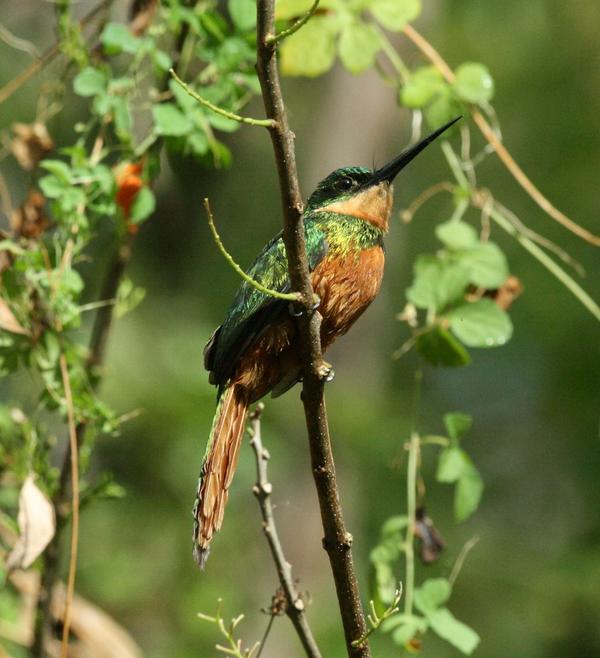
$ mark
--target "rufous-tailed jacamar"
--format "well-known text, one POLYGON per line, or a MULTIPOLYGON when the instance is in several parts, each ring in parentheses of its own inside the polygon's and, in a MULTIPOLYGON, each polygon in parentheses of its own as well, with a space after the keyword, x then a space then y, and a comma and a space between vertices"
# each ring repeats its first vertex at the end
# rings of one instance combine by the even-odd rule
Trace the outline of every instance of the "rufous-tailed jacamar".
MULTIPOLYGON (((205 564, 213 534, 221 528, 229 489, 235 472, 248 406, 270 392, 277 397, 303 378, 295 320, 289 313, 287 302, 264 294, 245 281, 239 288, 225 320, 212 336, 204 351, 205 367, 210 373, 210 382, 218 386, 218 402, 201 471, 194 511, 194 554, 201 567, 205 564)), ((454 123, 457 118, 437 130, 381 168, 373 171, 362 167, 349 167, 336 170, 320 182, 308 201, 303 215, 308 260, 313 288, 320 301, 318 309, 322 316, 321 339, 323 351, 348 330, 378 294, 384 270, 383 236, 387 233, 393 198, 393 182, 397 174, 429 144, 454 123)), ((248 270, 249 275, 266 287, 283 292, 291 290, 285 249, 281 233, 266 245, 248 270)))

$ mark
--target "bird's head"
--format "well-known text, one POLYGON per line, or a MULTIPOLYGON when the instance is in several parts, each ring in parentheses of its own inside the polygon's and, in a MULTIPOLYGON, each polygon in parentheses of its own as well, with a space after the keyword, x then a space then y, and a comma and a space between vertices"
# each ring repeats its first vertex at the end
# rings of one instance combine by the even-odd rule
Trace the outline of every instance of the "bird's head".
POLYGON ((328 212, 357 217, 373 224, 387 232, 393 200, 393 182, 398 173, 425 148, 453 124, 462 117, 457 117, 403 152, 381 168, 374 170, 361 167, 348 167, 337 169, 319 183, 307 203, 307 212, 328 212))

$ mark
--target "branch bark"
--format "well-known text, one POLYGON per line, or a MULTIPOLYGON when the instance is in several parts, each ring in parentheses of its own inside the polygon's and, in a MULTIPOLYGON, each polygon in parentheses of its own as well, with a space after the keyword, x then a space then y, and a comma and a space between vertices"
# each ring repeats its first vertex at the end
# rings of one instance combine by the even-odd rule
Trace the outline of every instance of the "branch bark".
POLYGON ((268 542, 277 571, 281 586, 286 598, 286 607, 285 612, 290 619, 298 635, 306 654, 310 658, 321 658, 321 654, 306 619, 304 603, 296 588, 292 574, 291 566, 286 559, 279 538, 275 522, 270 496, 272 489, 267 473, 267 464, 269 456, 262 443, 260 420, 263 408, 260 403, 250 416, 250 425, 251 445, 256 455, 257 481, 253 491, 259 503, 263 520, 263 530, 268 542))
POLYGON ((277 66, 274 18, 274 0, 257 0, 257 70, 267 117, 275 122, 269 129, 277 166, 284 218, 283 231, 292 290, 301 293, 303 311, 298 321, 303 364, 303 399, 309 441, 313 474, 318 495, 324 534, 323 545, 328 554, 334 579, 343 625, 348 656, 366 658, 371 656, 368 644, 353 647, 352 642, 363 637, 367 630, 351 551, 352 537, 345 527, 338 491, 324 398, 323 360, 320 338, 320 314, 312 307, 314 298, 307 259, 303 219, 303 206, 300 193, 295 158, 294 137, 288 125, 277 66))

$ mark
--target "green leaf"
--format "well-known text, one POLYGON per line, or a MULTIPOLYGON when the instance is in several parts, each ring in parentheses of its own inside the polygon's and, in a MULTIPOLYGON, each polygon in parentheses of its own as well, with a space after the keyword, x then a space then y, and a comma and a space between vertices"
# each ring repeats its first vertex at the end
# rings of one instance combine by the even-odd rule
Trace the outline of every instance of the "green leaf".
POLYGON ((484 484, 482 479, 479 473, 469 458, 465 455, 468 463, 460 477, 456 486, 454 502, 454 513, 457 521, 462 521, 467 519, 478 507, 483 492, 484 484))
POLYGON ((465 455, 464 451, 456 447, 449 447, 440 452, 436 476, 437 482, 452 483, 457 481, 463 473, 468 463, 465 459, 465 455))
MULTIPOLYGON (((425 109, 425 117, 429 126, 433 129, 435 129, 464 113, 464 109, 455 96, 451 88, 446 85, 436 95, 431 103, 425 109)), ((453 130, 454 131, 459 129, 455 126, 445 133, 445 136, 451 135, 453 130)))
POLYGON ((404 646, 421 630, 422 624, 421 620, 416 621, 409 621, 403 623, 392 632, 392 638, 395 643, 400 646, 404 646))
POLYGON ((172 65, 172 61, 169 55, 164 51, 153 48, 150 52, 153 61, 156 67, 162 71, 168 71, 172 65))
POLYGON ((119 318, 136 308, 144 299, 146 292, 143 288, 135 286, 130 278, 125 277, 119 286, 116 297, 115 312, 116 317, 119 318))
POLYGON ((509 275, 509 270, 505 255, 495 243, 489 241, 478 244, 472 248, 461 250, 457 250, 454 254, 455 260, 469 269, 469 282, 476 286, 488 289, 495 289, 501 286, 505 282, 509 275))
POLYGON ((448 433, 451 438, 457 440, 471 428, 472 424, 472 418, 470 415, 459 412, 445 413, 443 420, 448 433))
POLYGON ((477 232, 472 226, 461 221, 450 220, 437 226, 435 230, 435 234, 444 245, 450 249, 467 249, 478 245, 478 237, 477 232))
POLYGON ((140 44, 140 40, 134 36, 127 26, 121 23, 113 22, 109 22, 104 28, 100 37, 102 43, 107 54, 114 55, 123 52, 134 54, 138 51, 140 44))
POLYGON ((409 301, 419 308, 441 311, 448 305, 461 299, 469 281, 468 270, 460 264, 442 260, 434 256, 428 255, 420 255, 417 260, 414 267, 415 278, 412 285, 407 291, 407 297, 409 301))
POLYGON ((447 330, 439 326, 435 326, 430 330, 418 337, 416 343, 416 348, 421 355, 434 366, 441 366, 456 367, 470 364, 471 359, 467 351, 447 330))
POLYGON ((451 331, 461 342, 470 347, 494 347, 503 345, 510 339, 513 329, 511 320, 507 313, 498 307, 492 300, 482 299, 472 303, 466 303, 450 311, 446 315, 451 331))
POLYGON ((358 21, 354 21, 344 26, 341 34, 338 46, 340 58, 343 64, 351 73, 356 74, 360 73, 372 67, 380 47, 380 39, 379 34, 374 26, 358 21))
POLYGON ((210 124, 216 129, 225 132, 234 132, 240 128, 241 124, 237 121, 228 118, 211 111, 208 111, 207 115, 207 119, 210 124))
POLYGON ((433 578, 425 581, 419 588, 415 589, 414 596, 414 601, 416 606, 423 614, 428 615, 436 610, 440 606, 447 601, 451 593, 451 586, 448 580, 444 578, 433 578))
POLYGON ((247 31, 255 28, 257 15, 256 0, 228 0, 228 10, 232 20, 236 28, 241 31, 247 31))
POLYGON ((44 160, 40 163, 40 167, 50 172, 56 178, 60 181, 66 183, 71 183, 72 175, 72 170, 68 164, 60 160, 44 160))
POLYGON ((186 146, 194 155, 199 156, 206 154, 209 150, 209 146, 208 139, 205 133, 200 131, 194 131, 189 137, 186 143, 186 146))
POLYGON ((440 72, 433 66, 425 66, 415 70, 400 91, 400 102, 405 106, 411 108, 422 108, 429 104, 437 93, 444 88, 446 84, 440 72))
POLYGON ((164 104, 155 105, 152 109, 153 116, 155 124, 155 129, 158 134, 168 136, 181 136, 190 132, 192 125, 189 119, 174 105, 170 103, 162 103, 164 104))
POLYGON ((333 66, 335 59, 335 37, 339 25, 333 16, 315 16, 298 31, 285 40, 281 47, 281 70, 284 75, 316 77, 326 72, 333 66))
POLYGON ((132 129, 132 119, 127 101, 124 97, 118 97, 113 98, 113 109, 112 113, 115 126, 115 131, 117 135, 122 142, 129 143, 132 137, 131 133, 132 129))
POLYGON ((50 175, 41 178, 38 182, 40 188, 46 198, 53 199, 60 198, 69 188, 70 183, 64 182, 60 180, 57 177, 50 175))
POLYGON ((389 562, 381 561, 372 561, 373 567, 371 590, 375 601, 384 609, 393 602, 397 586, 397 581, 389 562))
POLYGON ((389 518, 385 521, 381 528, 381 535, 384 539, 392 535, 396 535, 402 531, 407 527, 408 523, 408 517, 405 515, 397 515, 389 518))
POLYGON ((106 89, 108 81, 106 74, 101 70, 91 67, 86 67, 79 73, 75 77, 73 81, 73 89, 76 94, 83 97, 88 97, 103 93, 106 89))
POLYGON ((453 83, 453 87, 458 97, 463 101, 476 104, 489 101, 493 97, 494 91, 494 84, 492 76, 486 66, 478 63, 464 63, 457 68, 456 72, 456 78, 453 83))
POLYGON ((465 624, 457 620, 447 608, 441 608, 427 616, 428 621, 432 629, 438 636, 447 641, 458 649, 463 653, 469 655, 473 652, 479 643, 480 639, 477 633, 465 624))
POLYGON ((421 12, 421 0, 373 0, 370 6, 370 9, 377 20, 386 28, 393 31, 399 31, 403 29, 407 23, 412 21, 418 17, 421 12))
POLYGON ((144 220, 154 211, 156 203, 154 193, 147 187, 142 187, 137 194, 131 208, 129 220, 135 224, 142 222, 144 220))
MULTIPOLYGON (((275 7, 275 15, 277 20, 285 20, 296 19, 307 13, 313 4, 313 0, 276 0, 275 7)), ((333 8, 335 0, 322 0, 319 4, 319 9, 333 8)))

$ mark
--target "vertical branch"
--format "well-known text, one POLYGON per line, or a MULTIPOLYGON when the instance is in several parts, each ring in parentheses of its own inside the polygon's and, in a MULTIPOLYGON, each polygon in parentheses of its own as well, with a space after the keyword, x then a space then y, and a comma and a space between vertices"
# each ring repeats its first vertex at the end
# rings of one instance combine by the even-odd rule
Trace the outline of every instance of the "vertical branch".
POLYGON ((353 647, 353 642, 363 637, 367 630, 351 551, 352 537, 345 527, 338 491, 324 398, 323 362, 320 338, 320 315, 313 308, 313 295, 307 259, 301 200, 296 167, 293 134, 289 128, 282 94, 277 66, 274 19, 274 0, 257 0, 257 70, 267 117, 275 122, 269 127, 278 172, 284 218, 283 233, 292 290, 301 293, 303 312, 298 320, 303 366, 303 399, 309 441, 313 474, 318 495, 324 534, 323 545, 328 554, 335 583, 344 631, 348 655, 352 657, 370 657, 370 650, 367 643, 353 647))
POLYGON ((263 521, 263 530, 267 539, 272 556, 276 566, 281 586, 286 598, 286 613, 290 619, 300 639, 306 654, 310 658, 321 658, 321 654, 306 619, 304 603, 296 588, 292 574, 291 566, 286 559, 279 538, 275 522, 270 496, 272 489, 267 473, 267 463, 269 456, 262 443, 260 420, 263 406, 259 405, 250 416, 250 425, 251 445, 256 455, 257 481, 253 491, 259 502, 263 521))
POLYGON ((407 490, 407 510, 408 522, 404 547, 406 567, 405 600, 405 614, 411 616, 412 612, 414 593, 415 571, 414 546, 416 511, 416 496, 417 474, 420 445, 419 435, 413 432, 408 447, 407 490))
POLYGON ((67 409, 68 428, 69 432, 70 462, 72 489, 71 522, 71 538, 69 572, 65 597, 65 607, 63 617, 63 627, 60 658, 67 658, 70 628, 70 613, 74 593, 77 563, 79 528, 79 466, 77 436, 74 414, 72 394, 67 362, 64 352, 60 356, 60 366, 67 409))

